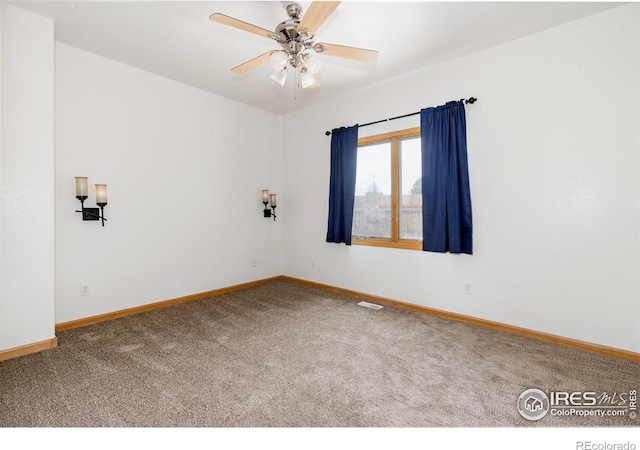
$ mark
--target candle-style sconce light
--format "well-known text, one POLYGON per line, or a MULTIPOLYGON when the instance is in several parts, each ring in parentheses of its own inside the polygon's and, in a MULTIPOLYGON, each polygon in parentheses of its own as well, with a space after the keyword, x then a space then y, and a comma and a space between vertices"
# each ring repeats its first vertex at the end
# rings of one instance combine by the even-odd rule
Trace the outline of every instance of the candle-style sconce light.
POLYGON ((75 177, 76 183, 76 197, 81 203, 81 210, 75 210, 79 213, 82 213, 82 217, 84 221, 102 220, 102 226, 104 226, 104 222, 107 220, 104 216, 104 208, 107 204, 107 184, 95 184, 96 194, 96 203, 100 208, 92 207, 84 207, 84 202, 88 197, 88 177, 75 177))
POLYGON ((264 208, 263 213, 265 218, 273 217, 275 222, 276 217, 275 213, 276 203, 276 194, 269 194, 269 191, 265 188, 262 192, 262 203, 264 204, 264 208), (271 210, 268 208, 268 204, 270 204, 271 210))

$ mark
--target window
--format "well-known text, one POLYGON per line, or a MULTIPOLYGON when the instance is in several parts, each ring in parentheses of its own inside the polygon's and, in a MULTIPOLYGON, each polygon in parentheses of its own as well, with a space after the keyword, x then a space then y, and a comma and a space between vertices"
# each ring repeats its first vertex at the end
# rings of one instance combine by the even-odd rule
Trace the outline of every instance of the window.
POLYGON ((421 152, 420 127, 358 139, 358 144, 355 201, 352 234, 352 243, 357 244, 422 250, 422 221, 421 152))

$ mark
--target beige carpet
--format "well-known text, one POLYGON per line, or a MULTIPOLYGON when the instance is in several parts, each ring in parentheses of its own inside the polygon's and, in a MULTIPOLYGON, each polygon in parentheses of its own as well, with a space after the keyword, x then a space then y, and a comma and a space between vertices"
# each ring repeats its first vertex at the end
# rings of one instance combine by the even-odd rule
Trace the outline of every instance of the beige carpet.
POLYGON ((640 365, 388 306, 376 311, 356 305, 361 300, 283 280, 246 290, 59 333, 59 348, 0 363, 0 425, 4 427, 538 427, 634 427, 640 423, 627 417, 563 417, 548 415, 537 421, 525 420, 515 407, 519 396, 528 387, 548 391, 586 391, 621 393, 640 388, 640 365))

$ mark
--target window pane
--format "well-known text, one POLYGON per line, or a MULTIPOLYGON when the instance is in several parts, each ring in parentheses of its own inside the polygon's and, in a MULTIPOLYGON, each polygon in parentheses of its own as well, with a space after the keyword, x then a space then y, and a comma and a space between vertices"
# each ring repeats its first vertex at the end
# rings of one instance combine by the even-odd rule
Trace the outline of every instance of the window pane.
POLYGON ((400 206, 399 229, 400 239, 409 239, 422 240, 422 203, 421 144, 419 136, 418 138, 402 139, 400 147, 400 187, 401 197, 399 202, 400 206))
POLYGON ((358 147, 357 162, 356 187, 354 211, 354 217, 352 235, 357 236, 378 237, 391 238, 391 165, 390 161, 391 147, 389 143, 358 147))

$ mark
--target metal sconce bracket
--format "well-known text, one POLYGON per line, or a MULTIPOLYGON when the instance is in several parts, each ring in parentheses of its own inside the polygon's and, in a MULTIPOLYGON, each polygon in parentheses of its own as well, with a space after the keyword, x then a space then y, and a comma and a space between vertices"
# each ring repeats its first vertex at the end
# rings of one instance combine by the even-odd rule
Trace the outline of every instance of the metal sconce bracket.
POLYGON ((273 208, 271 210, 267 208, 268 202, 264 202, 264 208, 263 213, 265 218, 269 218, 273 216, 274 222, 276 218, 275 211, 276 206, 272 206, 271 208, 273 208))
POLYGON ((87 198, 87 177, 76 177, 76 197, 81 203, 81 210, 77 210, 74 212, 82 213, 82 217, 83 221, 94 221, 101 220, 104 228, 104 222, 107 220, 104 216, 104 208, 107 204, 107 184, 96 184, 96 197, 99 208, 95 207, 84 207, 84 202, 87 198))
POLYGON ((83 207, 84 199, 77 197, 81 202, 81 210, 76 210, 77 213, 82 213, 82 221, 95 221, 102 220, 102 226, 104 226, 104 222, 108 220, 104 216, 103 208, 107 204, 99 204, 100 208, 94 207, 83 207))
POLYGON ((83 214, 83 220, 85 221, 96 220, 100 220, 99 208, 89 207, 91 208, 84 208, 80 211, 76 211, 78 212, 82 212, 83 214))

